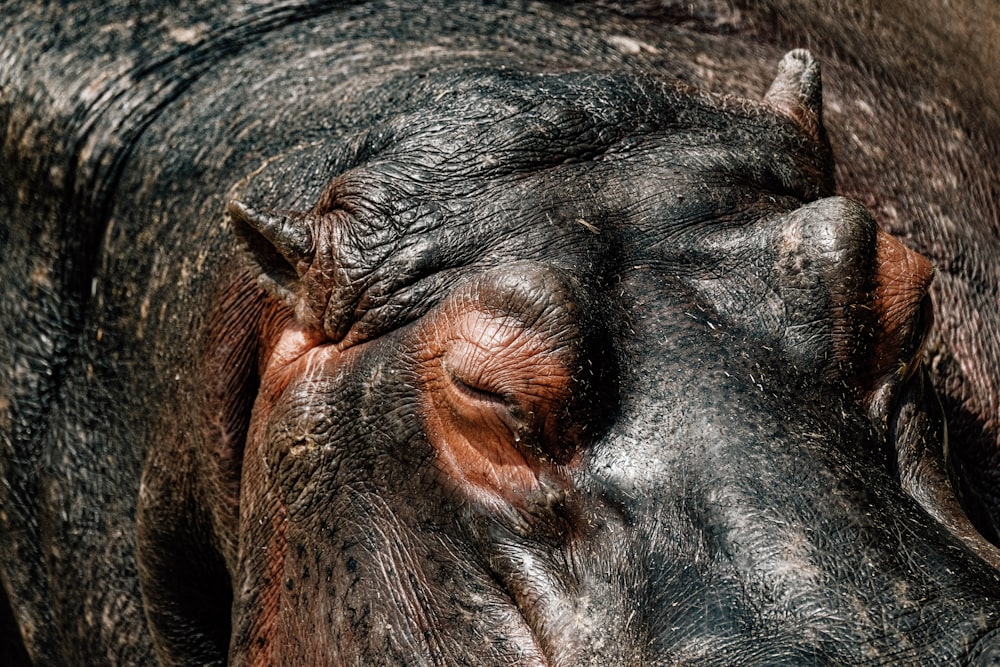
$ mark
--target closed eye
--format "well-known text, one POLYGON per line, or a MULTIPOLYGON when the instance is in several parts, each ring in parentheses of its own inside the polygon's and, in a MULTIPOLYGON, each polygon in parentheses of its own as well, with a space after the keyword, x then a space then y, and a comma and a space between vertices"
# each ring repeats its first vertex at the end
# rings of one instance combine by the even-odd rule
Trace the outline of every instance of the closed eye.
POLYGON ((458 400, 480 406, 477 409, 489 408, 509 430, 514 437, 518 442, 526 426, 521 418, 521 409, 513 400, 501 393, 488 390, 478 386, 465 379, 451 367, 445 363, 446 374, 458 400))
POLYGON ((448 369, 449 378, 456 388, 467 397, 474 400, 506 404, 506 401, 501 394, 483 389, 470 384, 454 373, 453 369, 448 369))

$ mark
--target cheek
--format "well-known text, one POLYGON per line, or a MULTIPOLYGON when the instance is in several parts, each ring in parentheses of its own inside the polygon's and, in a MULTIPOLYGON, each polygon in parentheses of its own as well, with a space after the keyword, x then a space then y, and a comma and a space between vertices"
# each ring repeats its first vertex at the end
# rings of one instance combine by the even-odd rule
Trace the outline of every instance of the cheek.
POLYGON ((347 375, 353 373, 359 350, 352 348, 342 351, 336 345, 318 344, 296 332, 291 332, 279 341, 264 372, 259 393, 254 405, 247 451, 259 460, 264 478, 262 482, 266 487, 280 490, 280 500, 287 505, 299 504, 296 479, 310 476, 311 472, 322 473, 326 457, 342 455, 343 449, 339 440, 351 416, 343 397, 347 375))
POLYGON ((311 331, 293 325, 285 327, 270 337, 270 343, 262 361, 260 392, 257 403, 273 404, 281 395, 292 381, 307 375, 311 366, 328 363, 330 355, 337 353, 332 346, 324 346, 322 337, 311 331))
POLYGON ((261 387, 254 405, 242 470, 239 521, 239 571, 234 589, 234 632, 248 638, 246 664, 259 665, 274 664, 274 645, 281 608, 286 604, 282 582, 286 580, 287 538, 289 523, 304 500, 301 496, 314 487, 302 485, 324 462, 316 459, 323 450, 314 434, 328 430, 326 425, 316 419, 328 419, 330 410, 315 402, 331 395, 330 388, 342 371, 344 354, 327 345, 317 345, 315 340, 299 331, 287 330, 277 338, 262 372, 261 387))

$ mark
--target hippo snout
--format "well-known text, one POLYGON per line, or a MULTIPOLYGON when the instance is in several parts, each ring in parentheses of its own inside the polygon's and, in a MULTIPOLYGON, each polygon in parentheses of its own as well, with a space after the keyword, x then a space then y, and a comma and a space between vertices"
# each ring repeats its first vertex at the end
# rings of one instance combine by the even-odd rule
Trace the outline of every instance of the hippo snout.
POLYGON ((997 412, 1000 365, 997 210, 997 49, 971 48, 973 34, 995 44, 1000 8, 994 0, 860 3, 784 2, 525 2, 521 0, 408 0, 333 2, 0 0, 0 662, 9 667, 8 640, 25 650, 17 665, 211 665, 287 667, 356 665, 691 666, 1000 664, 1000 553, 973 528, 961 502, 981 503, 980 525, 1000 524, 997 412), (836 72, 825 109, 821 62, 836 72))

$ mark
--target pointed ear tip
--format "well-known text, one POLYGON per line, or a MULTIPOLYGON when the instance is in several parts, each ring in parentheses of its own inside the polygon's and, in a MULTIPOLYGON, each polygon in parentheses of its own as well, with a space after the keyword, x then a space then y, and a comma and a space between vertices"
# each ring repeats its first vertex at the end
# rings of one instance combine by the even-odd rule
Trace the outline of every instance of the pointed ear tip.
POLYGON ((815 139, 825 141, 825 134, 822 126, 823 98, 821 71, 819 63, 807 49, 794 49, 787 52, 778 64, 777 73, 770 87, 764 95, 764 102, 780 114, 790 118, 815 139))
POLYGON ((811 97, 819 92, 818 88, 821 84, 821 71, 819 63, 807 49, 796 49, 786 53, 779 63, 776 77, 772 86, 771 94, 786 93, 792 90, 796 90, 799 96, 811 97))
POLYGON ((800 48, 789 50, 782 58, 781 63, 795 66, 799 69, 807 69, 814 66, 818 66, 818 62, 808 49, 800 48))
POLYGON ((245 222, 254 215, 254 210, 239 200, 237 199, 230 199, 226 205, 226 210, 229 215, 235 218, 245 222))
POLYGON ((791 111, 801 107, 809 108, 815 113, 819 113, 822 102, 822 81, 819 63, 807 49, 795 49, 786 53, 779 63, 776 75, 764 97, 765 101, 782 110, 791 111))

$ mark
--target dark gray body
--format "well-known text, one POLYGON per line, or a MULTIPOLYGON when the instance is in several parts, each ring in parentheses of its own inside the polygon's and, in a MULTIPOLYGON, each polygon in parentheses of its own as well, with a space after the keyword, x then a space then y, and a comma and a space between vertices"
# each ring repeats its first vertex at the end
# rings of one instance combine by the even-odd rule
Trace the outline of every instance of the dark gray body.
MULTIPOLYGON (((940 435, 936 402, 914 375, 880 424, 858 398, 853 361, 823 357, 831 323, 811 316, 872 267, 870 257, 842 275, 827 258, 873 239, 873 220, 835 192, 860 200, 881 226, 933 260, 935 318, 925 365, 949 418, 952 477, 978 530, 996 540, 997 409, 1000 381, 998 241, 1000 102, 996 73, 1000 9, 994 1, 945 10, 920 3, 809 10, 759 2, 739 9, 683 4, 623 9, 558 4, 219 4, 39 5, 15 2, 0 18, 0 327, 0 575, 24 644, 38 665, 232 662, 236 664, 949 664, 996 660, 1000 578, 985 559, 996 557, 960 519, 939 523, 906 494, 901 432, 933 449, 940 435), (573 444, 552 454, 559 478, 497 511, 444 482, 418 408, 420 323, 468 283, 475 294, 562 294, 578 305, 579 374, 560 429, 573 444), (330 317, 332 341, 349 325, 389 342, 364 348, 291 398, 269 398, 263 351, 275 349, 272 326, 299 303, 257 283, 224 212, 231 198, 274 211, 315 211, 331 180, 363 166, 361 195, 343 186, 365 231, 337 237, 353 254, 328 276, 377 275, 330 317), (808 46, 824 67, 826 125, 835 156, 749 103, 673 88, 674 79, 717 94, 761 100, 785 51, 808 46), (836 231, 802 284, 783 283, 775 242, 794 222, 804 229, 803 257, 841 219, 855 232, 836 231), (299 473, 270 484, 269 454, 242 449, 248 437, 280 449, 296 430, 327 436, 299 473), (504 95, 514 115, 532 112, 496 154, 481 135, 504 124, 504 95), (742 235, 688 234, 709 220, 763 223, 742 235), (386 305, 401 321, 351 324, 350 315, 386 305), (658 128, 653 102, 677 113, 658 128), (394 274, 410 292, 392 302, 394 274)), ((950 493, 936 468, 927 495, 950 493)))

